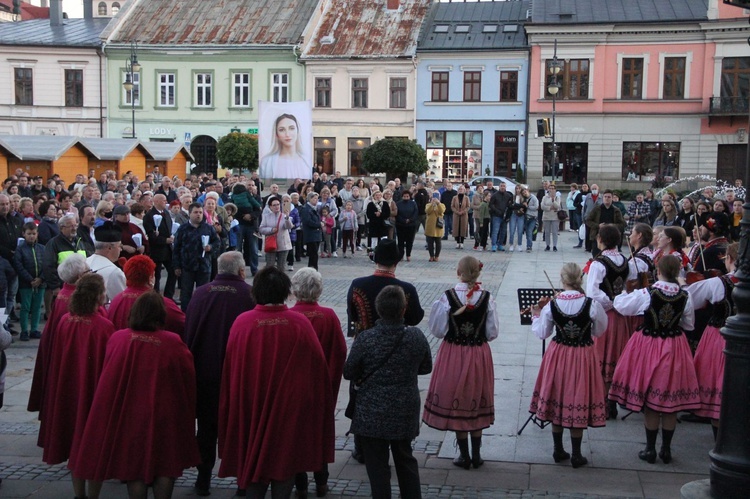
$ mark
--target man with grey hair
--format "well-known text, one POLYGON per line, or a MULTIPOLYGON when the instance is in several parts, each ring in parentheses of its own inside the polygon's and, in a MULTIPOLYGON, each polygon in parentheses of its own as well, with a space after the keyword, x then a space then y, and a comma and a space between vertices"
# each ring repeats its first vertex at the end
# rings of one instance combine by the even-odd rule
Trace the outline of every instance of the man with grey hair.
POLYGON ((97 273, 103 277, 107 294, 107 298, 108 302, 120 293, 125 290, 126 284, 126 279, 122 270, 113 263, 117 261, 122 250, 122 231, 120 227, 113 222, 107 221, 95 229, 95 253, 87 258, 87 262, 93 272, 97 273))
POLYGON ((216 460, 216 444, 218 436, 218 420, 220 385, 225 352, 231 326, 239 315, 255 307, 255 302, 251 292, 253 288, 245 282, 245 262, 242 253, 237 251, 230 251, 218 256, 218 274, 214 280, 196 289, 186 310, 185 341, 193 355, 196 373, 197 397, 197 439, 202 461, 198 468, 198 476, 194 486, 197 495, 208 495, 211 482, 211 473, 216 460))
POLYGON ((78 226, 77 217, 72 214, 66 214, 57 222, 61 232, 54 237, 45 245, 45 249, 42 266, 42 276, 48 290, 52 290, 53 293, 61 287, 62 283, 58 274, 58 267, 65 259, 74 254, 79 254, 86 258, 86 252, 81 240, 76 233, 78 226))

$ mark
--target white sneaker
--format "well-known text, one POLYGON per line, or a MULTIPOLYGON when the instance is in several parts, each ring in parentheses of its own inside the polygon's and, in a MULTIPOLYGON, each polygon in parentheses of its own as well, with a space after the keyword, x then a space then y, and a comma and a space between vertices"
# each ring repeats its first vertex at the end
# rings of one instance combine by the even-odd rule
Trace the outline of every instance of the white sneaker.
POLYGON ((515 246, 509 246, 507 250, 509 252, 514 252, 515 250, 515 246))
POLYGON ((334 258, 338 258, 338 255, 336 251, 334 251, 332 255, 334 258))
POLYGON ((294 271, 294 267, 292 266, 287 266, 287 271, 292 272, 294 271))

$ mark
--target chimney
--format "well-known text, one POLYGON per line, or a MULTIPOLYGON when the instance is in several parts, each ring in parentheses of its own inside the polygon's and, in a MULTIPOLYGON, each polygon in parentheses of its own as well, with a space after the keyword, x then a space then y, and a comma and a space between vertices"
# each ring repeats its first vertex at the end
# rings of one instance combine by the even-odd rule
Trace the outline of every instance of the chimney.
POLYGON ((63 26, 63 15, 62 0, 50 0, 50 26, 63 26))
POLYGON ((398 10, 400 5, 400 0, 386 0, 387 6, 387 10, 398 10))
POLYGON ((92 19, 93 17, 93 0, 84 0, 83 5, 83 15, 84 19, 92 19))

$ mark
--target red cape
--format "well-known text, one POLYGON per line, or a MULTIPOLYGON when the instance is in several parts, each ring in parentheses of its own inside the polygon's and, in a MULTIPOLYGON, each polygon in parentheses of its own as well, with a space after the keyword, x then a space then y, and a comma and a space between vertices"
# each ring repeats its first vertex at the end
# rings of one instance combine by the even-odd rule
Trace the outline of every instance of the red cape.
MULTIPOLYGON (((43 420, 43 404, 51 354, 57 326, 63 316, 68 313, 68 306, 70 297, 75 290, 75 285, 64 283, 54 301, 42 334, 38 348, 27 410, 32 412, 39 411, 38 419, 43 420)), ((102 317, 107 317, 107 310, 100 306, 99 313, 102 317)))
POLYGON ((192 356, 180 337, 168 331, 140 332, 127 329, 118 331, 113 335, 107 346, 104 368, 97 388, 87 425, 81 441, 82 451, 71 457, 69 467, 77 477, 98 481, 113 479, 129 481, 140 480, 150 483, 158 476, 179 477, 185 468, 197 465, 200 461, 195 435, 195 377, 192 356))
POLYGON ((44 448, 43 461, 48 464, 57 464, 65 461, 73 454, 84 429, 104 361, 107 341, 114 331, 114 327, 110 321, 98 314, 87 316, 74 316, 68 313, 63 316, 56 330, 55 340, 48 367, 43 406, 46 411, 39 430, 38 445, 44 448))
POLYGON ((299 313, 288 310, 285 305, 273 306, 256 305, 255 309, 238 316, 230 332, 222 376, 219 418, 219 455, 221 459, 219 477, 236 476, 239 488, 245 488, 251 483, 288 479, 298 472, 321 469, 323 464, 334 460, 333 448, 326 445, 333 437, 334 429, 328 368, 322 348, 308 319, 299 313))
POLYGON ((48 317, 43 332, 42 337, 39 342, 32 383, 27 410, 30 411, 39 411, 39 420, 41 420, 43 415, 42 407, 47 374, 52 346, 52 342, 57 325, 64 314, 68 313, 68 303, 71 295, 75 289, 75 286, 64 282, 53 304, 51 312, 47 314, 48 317))
POLYGON ((297 302, 291 310, 305 315, 311 323, 321 345, 328 365, 329 378, 331 383, 333 409, 335 407, 343 372, 343 366, 346 359, 347 348, 345 338, 341 328, 340 322, 334 310, 321 306, 316 303, 297 302))
MULTIPOLYGON (((109 309, 108 317, 114 325, 116 330, 127 329, 129 325, 129 316, 133 305, 139 296, 152 289, 145 287, 129 287, 124 290, 112 299, 109 309)), ((185 321, 185 314, 171 299, 163 299, 167 310, 167 317, 165 326, 165 330, 178 334, 182 337, 184 335, 185 321)))

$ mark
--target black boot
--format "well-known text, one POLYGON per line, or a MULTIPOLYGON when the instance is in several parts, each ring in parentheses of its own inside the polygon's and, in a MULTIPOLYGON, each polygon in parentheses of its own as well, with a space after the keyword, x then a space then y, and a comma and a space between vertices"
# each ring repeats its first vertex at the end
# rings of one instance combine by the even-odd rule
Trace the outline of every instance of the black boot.
POLYGON ((588 463, 587 458, 582 456, 581 449, 582 437, 575 438, 571 436, 572 451, 571 464, 573 468, 578 468, 587 464, 588 463))
POLYGON ((718 431, 718 427, 712 425, 712 429, 714 440, 715 442, 717 439, 718 431))
POLYGON ((647 441, 645 450, 639 452, 638 457, 642 460, 644 460, 651 464, 655 463, 657 455, 655 448, 656 439, 658 434, 658 429, 654 430, 645 429, 647 441))
POLYGON ((469 454, 469 450, 468 439, 457 439, 457 442, 460 453, 458 457, 453 460, 453 464, 457 466, 468 470, 471 466, 471 459, 469 454))
POLYGON ((474 468, 478 468, 484 464, 484 462, 480 455, 480 451, 482 438, 481 436, 477 437, 471 437, 471 444, 472 450, 471 461, 474 468))
POLYGON ((671 453, 671 444, 672 438, 674 434, 674 430, 667 430, 662 427, 662 445, 659 454, 659 458, 666 464, 670 463, 672 458, 671 453))
POLYGON ((563 433, 562 431, 558 433, 553 431, 552 434, 553 438, 554 446, 553 458, 556 463, 570 459, 570 454, 565 451, 563 445, 562 439, 563 437, 563 433))
POLYGON ((608 402, 607 400, 607 419, 609 420, 611 419, 616 420, 618 415, 617 403, 613 400, 609 400, 608 402))

